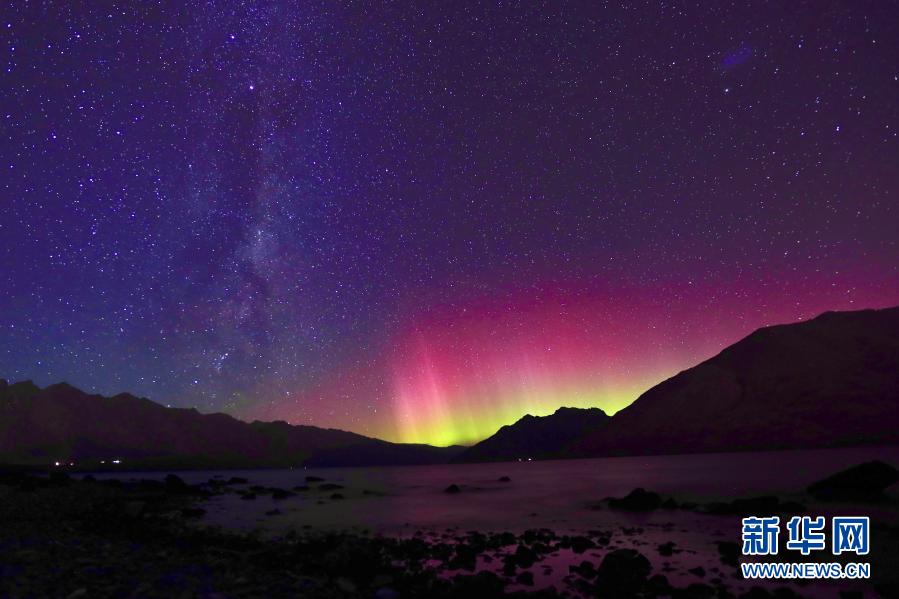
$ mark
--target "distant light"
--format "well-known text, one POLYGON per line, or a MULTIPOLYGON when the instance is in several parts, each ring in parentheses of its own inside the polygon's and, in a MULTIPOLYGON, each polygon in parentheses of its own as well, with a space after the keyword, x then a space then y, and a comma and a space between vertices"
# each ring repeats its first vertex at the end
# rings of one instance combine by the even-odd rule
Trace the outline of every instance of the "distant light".
POLYGON ((121 462, 120 460, 116 459, 117 460, 112 460, 112 463, 115 464, 120 464, 121 462))
POLYGON ((100 464, 101 462, 101 464, 105 464, 105 460, 101 460, 100 464))
POLYGON ((53 464, 57 467, 59 467, 61 462, 57 461, 53 464))
POLYGON ((252 91, 255 89, 255 86, 252 84, 249 85, 249 90, 252 91))

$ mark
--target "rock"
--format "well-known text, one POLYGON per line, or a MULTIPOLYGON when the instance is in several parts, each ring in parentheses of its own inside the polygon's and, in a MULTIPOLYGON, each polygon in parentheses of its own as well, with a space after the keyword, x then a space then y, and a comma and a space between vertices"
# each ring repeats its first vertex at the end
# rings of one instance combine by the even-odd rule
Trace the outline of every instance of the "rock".
POLYGON ((325 479, 321 477, 315 476, 311 476, 311 475, 305 477, 305 481, 308 483, 317 482, 323 482, 325 479))
POLYGON ((345 498, 343 494, 338 493, 334 493, 330 495, 330 499, 335 500, 341 500, 345 498))
POLYGON ((672 498, 666 498, 662 503, 660 507, 663 509, 677 509, 680 507, 677 501, 672 498))
POLYGON ((672 556, 674 552, 675 543, 671 541, 658 545, 658 551, 661 556, 672 556))
POLYGON ((493 573, 488 571, 483 571, 473 575, 460 575, 453 578, 453 597, 497 597, 502 595, 506 584, 500 577, 493 573))
POLYGON ((709 514, 720 515, 759 516, 769 516, 784 513, 797 513, 806 511, 803 505, 793 501, 781 502, 777 496, 760 496, 758 497, 737 499, 727 503, 712 503, 705 506, 702 511, 709 514))
POLYGON ((456 484, 452 484, 450 485, 444 489, 444 492, 450 494, 457 494, 461 492, 461 488, 456 484))
MULTIPOLYGON (((555 534, 552 530, 545 528, 538 529, 528 529, 523 534, 524 543, 531 545, 538 542, 549 543, 553 541, 557 538, 555 534)), ((513 538, 512 542, 505 544, 511 544, 515 542, 513 538)))
POLYGON ((664 575, 658 574, 649 578, 646 586, 647 596, 654 597, 661 597, 670 596, 673 594, 673 590, 667 578, 664 575))
POLYGON ((291 497, 295 496, 295 494, 289 491, 283 489, 277 488, 271 488, 271 494, 272 498, 276 500, 282 500, 291 497))
POLYGON ((279 515, 282 513, 279 509, 275 508, 267 511, 264 513, 268 516, 272 516, 279 515))
POLYGON ((791 589, 787 587, 778 587, 773 590, 772 594, 775 599, 802 599, 802 595, 799 594, 791 589))
POLYGON ((477 562, 478 551, 476 547, 466 543, 460 543, 455 546, 455 551, 448 563, 449 569, 459 569, 471 571, 475 570, 477 562))
POLYGON ((689 569, 687 571, 692 574, 700 578, 705 577, 706 573, 705 569, 701 566, 697 566, 697 567, 689 569))
POLYGON ((801 596, 794 591, 786 587, 778 587, 772 591, 756 586, 751 588, 746 592, 739 596, 739 599, 800 599, 801 596))
POLYGON ((726 541, 728 542, 718 542, 717 546, 721 562, 726 565, 737 567, 738 565, 738 559, 741 553, 741 547, 735 542, 726 541))
POLYGON ((754 586, 744 593, 739 596, 739 599, 770 599, 772 596, 770 592, 758 586, 754 586))
POLYGON ((886 488, 899 481, 899 470, 884 462, 875 460, 861 464, 834 474, 810 485, 806 490, 815 498, 823 500, 857 499, 864 500, 875 500, 884 498, 883 492, 886 488))
POLYGON ((540 556, 531 548, 521 544, 519 544, 513 557, 517 566, 523 569, 529 568, 534 565, 540 556))
POLYGON ((594 579, 597 575, 597 571, 592 562, 584 560, 578 566, 569 566, 569 572, 577 574, 586 579, 594 579))
POLYGON ((235 485, 246 484, 249 482, 247 478, 232 476, 224 484, 231 485, 235 485))
POLYGON ((636 593, 646 582, 651 570, 651 564, 647 558, 634 549, 620 549, 609 552, 603 559, 597 571, 597 590, 603 595, 610 595, 636 593))
POLYGON ((511 482, 511 478, 508 476, 501 476, 498 480, 498 482, 511 482))
POLYGON ((590 538, 583 536, 575 536, 570 539, 572 551, 577 554, 581 554, 587 550, 596 547, 596 545, 590 538))
POLYGON ((306 485, 298 485, 293 487, 293 491, 300 492, 302 492, 309 491, 310 487, 306 485))
POLYGON ((125 503, 124 510, 125 514, 129 517, 134 518, 139 517, 144 511, 146 506, 146 502, 142 501, 129 501, 125 503))
POLYGON ((662 503, 661 497, 656 493, 640 488, 636 488, 623 498, 608 498, 609 508, 630 511, 651 511, 659 508, 662 503))
POLYGON ((701 583, 693 583, 681 591, 684 597, 688 597, 692 599, 711 599, 716 596, 716 590, 711 586, 701 583))
POLYGON ((522 571, 516 578, 516 582, 523 585, 528 586, 534 586, 534 577, 532 573, 528 571, 522 571))
POLYGON ((190 507, 188 508, 183 508, 181 511, 182 516, 190 518, 200 518, 206 513, 206 509, 195 507, 190 507))
POLYGON ((324 483, 326 484, 321 484, 318 488, 325 491, 330 490, 337 490, 342 489, 345 487, 339 484, 333 483, 324 483))
POLYGON ((182 492, 187 490, 188 486, 180 477, 174 474, 169 474, 164 478, 164 483, 167 491, 182 492))
POLYGON ((58 486, 68 486, 72 481, 71 477, 64 472, 55 471, 50 473, 48 479, 51 484, 58 486))

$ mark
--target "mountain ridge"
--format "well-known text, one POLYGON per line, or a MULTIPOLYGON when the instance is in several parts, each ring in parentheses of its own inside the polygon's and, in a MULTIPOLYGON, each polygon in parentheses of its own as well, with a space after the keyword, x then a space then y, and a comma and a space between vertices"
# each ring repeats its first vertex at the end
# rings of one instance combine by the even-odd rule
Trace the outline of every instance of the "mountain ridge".
POLYGON ((397 444, 342 430, 290 424, 283 421, 265 422, 261 421, 245 422, 223 413, 203 414, 193 408, 168 408, 145 398, 123 393, 108 397, 84 392, 66 383, 53 384, 42 389, 29 380, 11 384, 0 378, 0 462, 33 465, 48 465, 57 461, 85 465, 117 459, 131 467, 149 468, 182 467, 206 467, 210 468, 426 464, 446 462, 463 448, 455 446, 443 448, 412 444, 397 444))
POLYGON ((522 459, 545 459, 557 457, 575 440, 600 427, 611 419, 599 408, 586 408, 560 407, 552 414, 545 416, 535 416, 526 414, 514 423, 501 427, 495 434, 465 450, 454 458, 454 462, 475 462, 522 459))
MULTIPOLYGON (((877 310, 827 311, 808 321, 759 328, 708 359, 657 384, 588 433, 558 446, 550 457, 567 458, 836 447, 899 443, 899 306, 877 310)), ((493 438, 527 420, 523 418, 455 457, 455 461, 483 461, 473 458, 479 446, 489 447, 493 438)), ((527 447, 518 447, 518 457, 527 453, 527 447)))
POLYGON ((598 408, 560 408, 552 415, 540 417, 526 415, 471 448, 392 443, 337 429, 263 421, 244 422, 224 413, 203 414, 192 408, 170 408, 124 392, 110 397, 87 394, 64 382, 41 389, 28 380, 11 384, 0 378, 0 462, 46 463, 58 460, 96 460, 116 454, 141 467, 167 467, 187 464, 208 467, 362 466, 610 456, 810 448, 899 443, 899 307, 823 314, 807 321, 763 327, 721 350, 718 354, 659 383, 610 418, 598 408))
POLYGON ((825 313, 806 321, 760 328, 703 362, 681 372, 646 391, 629 406, 616 413, 610 426, 571 448, 578 455, 637 455, 773 449, 791 449, 899 443, 899 307, 883 309, 825 313))

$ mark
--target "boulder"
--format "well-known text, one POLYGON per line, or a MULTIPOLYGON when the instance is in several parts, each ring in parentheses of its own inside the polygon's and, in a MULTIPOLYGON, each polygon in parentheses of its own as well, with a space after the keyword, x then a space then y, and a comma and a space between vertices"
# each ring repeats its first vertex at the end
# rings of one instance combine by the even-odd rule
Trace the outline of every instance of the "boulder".
POLYGON ((805 506, 797 502, 789 501, 781 501, 777 496, 760 496, 756 497, 738 499, 725 503, 711 503, 703 507, 701 511, 711 514, 718 515, 759 516, 769 516, 786 513, 799 513, 807 511, 805 506))
POLYGON ((178 476, 174 474, 169 474, 164 478, 164 483, 167 491, 174 492, 183 492, 187 490, 187 484, 178 476))
POLYGON ((617 596, 634 594, 640 590, 646 583, 652 568, 650 562, 644 555, 633 549, 619 549, 610 552, 603 559, 597 571, 597 590, 601 596, 617 596))
POLYGON ((525 586, 534 586, 534 577, 532 573, 528 571, 522 571, 516 578, 516 582, 525 586))
POLYGON ((737 567, 738 565, 738 559, 741 554, 741 547, 735 542, 725 541, 723 542, 717 542, 717 547, 721 562, 726 565, 737 567))
POLYGON ((662 500, 659 494, 640 488, 636 488, 623 498, 609 498, 608 503, 610 508, 614 509, 632 511, 651 511, 659 508, 662 504, 662 500))
POLYGON ((295 495, 296 494, 284 489, 276 488, 271 488, 271 494, 272 498, 276 500, 281 500, 286 499, 295 495))
POLYGON ((585 560, 578 565, 569 566, 569 572, 577 574, 586 579, 594 579, 597 575, 597 571, 592 562, 585 560))
POLYGON ((875 460, 861 464, 834 474, 810 485, 807 489, 808 493, 818 499, 825 500, 875 500, 884 498, 884 490, 899 480, 899 470, 884 462, 875 460))

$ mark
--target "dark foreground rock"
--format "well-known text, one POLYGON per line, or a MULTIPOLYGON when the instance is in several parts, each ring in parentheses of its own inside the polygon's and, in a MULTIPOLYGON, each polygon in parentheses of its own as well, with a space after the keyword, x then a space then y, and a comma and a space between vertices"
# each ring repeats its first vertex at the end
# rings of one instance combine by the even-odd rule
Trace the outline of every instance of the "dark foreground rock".
POLYGON ((761 496, 757 497, 736 499, 732 501, 711 503, 701 506, 700 511, 710 514, 719 515, 735 515, 743 517, 750 516, 768 516, 787 513, 798 514, 805 512, 806 508, 803 504, 792 501, 783 501, 775 496, 761 496))
POLYGON ((598 569, 596 578, 597 592, 602 596, 631 596, 639 592, 645 585, 651 572, 651 564, 645 556, 633 549, 618 549, 607 554, 603 559, 598 569))
MULTIPOLYGON (((551 599, 564 596, 607 597, 733 597, 714 565, 692 570, 692 585, 674 588, 663 574, 653 572, 648 558, 636 550, 616 547, 609 530, 588 530, 585 535, 560 535, 548 528, 534 528, 519 534, 508 532, 457 531, 430 537, 420 532, 406 539, 343 533, 288 533, 276 538, 227 532, 204 525, 201 500, 223 485, 151 481, 79 481, 63 477, 41 478, 0 472, 0 597, 288 597, 329 598, 374 597, 380 599, 403 597, 456 598, 526 597, 551 599), (558 588, 538 588, 550 565, 545 561, 564 551, 581 556, 558 588)), ((878 525, 878 546, 872 547, 872 560, 891 555, 899 543, 899 531, 878 525)), ((736 566, 740 547, 732 541, 718 543, 722 564, 736 566)), ((659 546, 659 554, 678 553, 672 541, 659 546)), ((880 583, 883 597, 895 589, 887 579, 880 583)), ((758 590, 752 597, 790 597, 758 590)), ((226 489, 219 492, 243 496, 253 492, 226 489)), ((283 512, 273 507, 265 515, 275 517, 283 512)), ((349 504, 360 499, 351 493, 344 501, 349 504)), ((259 487, 261 493, 271 493, 269 487, 259 487)))
POLYGON ((613 509, 632 511, 649 511, 657 509, 662 506, 662 499, 659 494, 640 488, 636 488, 623 498, 607 498, 609 507, 613 509))
POLYGON ((818 499, 825 500, 861 500, 874 501, 883 499, 885 489, 899 481, 899 471, 890 465, 876 460, 867 462, 837 473, 810 485, 807 489, 808 493, 818 499))

